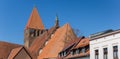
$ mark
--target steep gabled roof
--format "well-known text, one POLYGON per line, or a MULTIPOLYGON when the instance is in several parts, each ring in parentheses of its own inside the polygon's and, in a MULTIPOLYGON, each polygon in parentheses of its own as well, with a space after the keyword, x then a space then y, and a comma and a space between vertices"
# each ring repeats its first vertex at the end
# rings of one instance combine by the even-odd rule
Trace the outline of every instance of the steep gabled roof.
POLYGON ((76 38, 75 34, 73 33, 72 29, 69 24, 65 24, 65 25, 57 29, 55 33, 53 33, 52 37, 51 35, 51 40, 50 38, 48 42, 46 46, 45 44, 45 47, 41 50, 43 51, 39 54, 38 58, 40 59, 47 58, 53 58, 57 57, 58 53, 63 49, 66 43, 66 42, 71 41, 71 40, 76 38))
POLYGON ((88 44, 89 46, 89 39, 87 38, 82 39, 79 43, 78 43, 76 47, 73 48, 75 49, 87 46, 88 44))
POLYGON ((26 25, 25 29, 31 28, 38 29, 44 29, 44 24, 43 26, 42 21, 40 17, 36 8, 37 7, 34 7, 29 19, 27 24, 26 25))
POLYGON ((18 54, 16 53, 20 53, 19 52, 22 48, 23 47, 20 47, 16 48, 12 49, 12 50, 8 58, 8 59, 12 59, 18 54))
MULTIPOLYGON (((24 50, 27 54, 28 56, 32 58, 32 57, 28 51, 24 46, 20 46, 22 47, 18 47, 13 49, 12 50, 9 56, 8 55, 8 59, 14 59, 22 50, 23 48, 24 50)), ((24 58, 25 59, 28 57, 24 58)))
POLYGON ((12 49, 22 46, 20 45, 11 43, 5 42, 0 41, 0 59, 7 59, 7 58, 9 55, 12 49))

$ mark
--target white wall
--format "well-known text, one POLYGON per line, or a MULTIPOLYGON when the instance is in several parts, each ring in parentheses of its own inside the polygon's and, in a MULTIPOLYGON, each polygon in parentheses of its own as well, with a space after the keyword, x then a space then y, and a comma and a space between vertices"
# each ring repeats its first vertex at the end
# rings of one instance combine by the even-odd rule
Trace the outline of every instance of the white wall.
POLYGON ((119 59, 120 59, 120 33, 116 33, 118 34, 115 34, 108 36, 97 39, 90 41, 90 59, 95 59, 95 50, 98 49, 99 51, 99 59, 103 59, 103 48, 107 47, 108 51, 108 59, 113 59, 113 46, 118 45, 118 53, 119 59))

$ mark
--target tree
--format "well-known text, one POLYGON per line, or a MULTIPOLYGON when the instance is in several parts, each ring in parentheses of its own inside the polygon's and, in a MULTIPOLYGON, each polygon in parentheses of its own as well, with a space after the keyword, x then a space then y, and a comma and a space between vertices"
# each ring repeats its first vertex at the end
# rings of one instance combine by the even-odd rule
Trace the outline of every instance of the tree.
POLYGON ((82 34, 79 29, 73 29, 73 31, 77 37, 83 36, 82 35, 82 34))

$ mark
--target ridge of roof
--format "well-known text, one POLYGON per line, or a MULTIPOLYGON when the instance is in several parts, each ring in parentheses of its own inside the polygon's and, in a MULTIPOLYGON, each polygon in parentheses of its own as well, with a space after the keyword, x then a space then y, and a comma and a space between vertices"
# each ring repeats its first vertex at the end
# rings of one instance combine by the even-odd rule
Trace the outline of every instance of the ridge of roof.
POLYGON ((72 27, 71 29, 71 27, 69 23, 64 24, 62 27, 64 28, 62 29, 66 31, 66 40, 70 40, 71 39, 72 40, 76 38, 75 32, 74 34, 72 27), (71 38, 70 34, 71 36, 71 34, 75 36, 74 38, 71 38))
POLYGON ((12 49, 12 51, 11 51, 9 56, 8 59, 10 59, 14 58, 23 47, 22 46, 17 48, 12 49))
POLYGON ((18 52, 19 54, 21 50, 24 49, 27 54, 32 58, 36 59, 36 58, 33 54, 32 56, 32 52, 31 54, 28 49, 26 47, 22 46, 12 49, 8 57, 8 59, 14 59, 14 56, 15 58, 18 54, 18 52))
POLYGON ((28 24, 27 22, 25 29, 31 28, 38 29, 44 29, 44 26, 41 19, 39 15, 36 7, 34 7, 30 16, 28 20, 28 24))

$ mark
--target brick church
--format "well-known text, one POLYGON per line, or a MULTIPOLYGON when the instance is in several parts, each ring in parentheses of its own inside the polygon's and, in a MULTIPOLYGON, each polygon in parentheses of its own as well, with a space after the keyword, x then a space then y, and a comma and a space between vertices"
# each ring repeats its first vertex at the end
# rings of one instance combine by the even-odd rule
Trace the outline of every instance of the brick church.
POLYGON ((45 29, 44 24, 43 24, 41 19, 36 8, 37 7, 34 7, 30 16, 26 25, 24 29, 24 45, 15 44, 6 42, 0 42, 0 59, 73 59, 88 57, 87 59, 89 59, 89 39, 82 36, 83 37, 77 38, 72 29, 68 23, 63 25, 64 26, 59 26, 59 22, 58 17, 57 15, 55 21, 54 26, 53 26, 49 29, 45 29), (73 52, 74 54, 71 57, 71 55, 73 52), (78 51, 77 53, 76 55, 76 51, 78 51), (83 52, 80 52, 81 51, 83 52))

